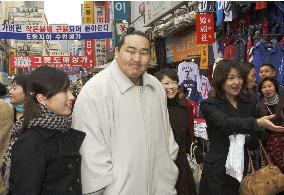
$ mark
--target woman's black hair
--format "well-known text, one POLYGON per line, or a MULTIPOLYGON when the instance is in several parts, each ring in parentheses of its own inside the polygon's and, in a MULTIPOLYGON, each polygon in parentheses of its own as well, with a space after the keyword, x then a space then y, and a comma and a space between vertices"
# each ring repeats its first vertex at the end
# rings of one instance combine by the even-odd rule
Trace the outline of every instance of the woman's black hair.
POLYGON ((23 91, 25 94, 26 96, 27 94, 27 86, 29 75, 19 74, 17 74, 12 81, 12 83, 14 83, 22 87, 23 91))
POLYGON ((247 88, 247 78, 252 68, 255 68, 255 66, 251 63, 243 61, 241 61, 240 63, 239 61, 240 73, 243 79, 244 87, 247 88))
POLYGON ((156 78, 160 81, 165 77, 163 76, 167 76, 174 81, 180 82, 179 81, 179 79, 176 71, 168 68, 163 68, 165 69, 162 69, 155 74, 156 78))
POLYGON ((7 89, 5 85, 0 82, 0 97, 5 96, 7 93, 7 89))
POLYGON ((235 69, 240 73, 240 68, 238 63, 232 60, 228 60, 222 59, 224 60, 219 61, 216 66, 214 71, 212 81, 212 85, 216 94, 216 97, 222 99, 226 99, 225 94, 223 87, 228 77, 231 70, 232 69, 234 68, 235 69))
POLYGON ((26 130, 29 121, 36 117, 39 113, 40 115, 40 110, 37 99, 36 98, 37 94, 41 94, 47 98, 48 99, 60 92, 69 90, 70 85, 70 81, 67 75, 62 70, 55 68, 47 66, 43 66, 34 70, 29 76, 27 92, 28 93, 24 107, 25 107, 24 112, 24 116, 23 129, 26 130))
POLYGON ((274 85, 276 93, 278 94, 279 92, 279 85, 276 79, 274 78, 276 77, 266 77, 262 79, 259 85, 259 89, 258 87, 259 93, 262 95, 260 96, 264 96, 262 92, 262 87, 265 81, 270 81, 274 85))

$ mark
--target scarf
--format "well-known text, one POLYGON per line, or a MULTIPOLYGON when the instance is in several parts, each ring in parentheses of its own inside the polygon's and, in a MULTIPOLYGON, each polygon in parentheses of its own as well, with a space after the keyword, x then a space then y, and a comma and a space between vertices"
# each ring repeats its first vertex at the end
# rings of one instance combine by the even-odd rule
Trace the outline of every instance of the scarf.
POLYGON ((11 134, 10 143, 9 141, 9 146, 4 156, 3 161, 3 165, 1 168, 1 179, 3 179, 4 186, 8 191, 9 185, 9 181, 11 162, 11 154, 12 148, 14 144, 17 140, 20 134, 21 134, 23 121, 23 117, 20 118, 20 119, 16 121, 13 127, 11 134))
POLYGON ((58 130, 62 132, 67 132, 71 127, 72 119, 71 115, 67 116, 64 116, 56 114, 51 111, 47 108, 41 104, 38 104, 41 110, 41 111, 38 117, 33 119, 32 120, 28 122, 28 130, 29 128, 38 127, 52 129, 58 130))
POLYGON ((14 107, 17 113, 18 112, 23 113, 24 111, 24 104, 15 104, 14 107))
MULTIPOLYGON (((32 120, 28 122, 28 130, 29 128, 38 127, 45 128, 58 130, 64 133, 68 131, 71 127, 72 120, 71 115, 67 116, 57 115, 41 104, 38 104, 40 108, 40 113, 38 117, 33 119, 32 120)), ((23 118, 20 119, 20 120, 16 122, 12 130, 11 141, 10 139, 9 147, 5 154, 4 159, 3 165, 1 169, 2 178, 4 179, 4 184, 6 189, 8 190, 9 186, 10 171, 11 165, 11 154, 12 148, 14 144, 17 140, 19 136, 22 132, 23 118)))
POLYGON ((269 105, 275 105, 279 103, 279 98, 278 94, 276 94, 272 97, 267 98, 265 97, 264 96, 264 101, 265 105, 271 106, 269 105))

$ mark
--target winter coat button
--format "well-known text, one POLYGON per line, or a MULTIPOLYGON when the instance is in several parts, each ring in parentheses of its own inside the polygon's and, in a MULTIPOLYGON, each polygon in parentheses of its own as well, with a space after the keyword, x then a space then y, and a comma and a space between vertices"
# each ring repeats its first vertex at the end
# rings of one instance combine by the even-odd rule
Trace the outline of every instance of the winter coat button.
POLYGON ((73 189, 71 185, 68 189, 70 191, 74 190, 73 189))
POLYGON ((79 158, 76 158, 76 162, 78 163, 79 162, 79 158))
POLYGON ((72 164, 70 164, 72 163, 68 164, 68 168, 71 169, 72 168, 72 164))
POLYGON ((80 183, 80 179, 78 177, 76 181, 78 182, 76 183, 80 183))

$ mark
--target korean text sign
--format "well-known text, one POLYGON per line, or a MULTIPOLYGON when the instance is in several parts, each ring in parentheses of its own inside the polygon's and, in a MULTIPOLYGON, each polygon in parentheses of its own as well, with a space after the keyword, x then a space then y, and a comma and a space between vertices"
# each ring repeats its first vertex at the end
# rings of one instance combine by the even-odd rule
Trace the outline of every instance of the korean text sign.
POLYGON ((92 64, 87 56, 11 56, 10 59, 10 65, 11 67, 20 68, 35 68, 46 65, 58 68, 75 68, 82 67, 87 68, 92 67, 92 64))
POLYGON ((96 24, 74 25, 18 25, 10 24, 0 25, 0 39, 7 39, 28 40, 70 40, 93 39, 103 39, 112 37, 112 25, 109 23, 103 23, 101 24, 96 24))
POLYGON ((196 14, 196 26, 197 40, 197 44, 210 44, 214 43, 215 40, 214 35, 214 24, 215 26, 214 19, 214 14, 204 13, 199 13, 201 14, 196 14))

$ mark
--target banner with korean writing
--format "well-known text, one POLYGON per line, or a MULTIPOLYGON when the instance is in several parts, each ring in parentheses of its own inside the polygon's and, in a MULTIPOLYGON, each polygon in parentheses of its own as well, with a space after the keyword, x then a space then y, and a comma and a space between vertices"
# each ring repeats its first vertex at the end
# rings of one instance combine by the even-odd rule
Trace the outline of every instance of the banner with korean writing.
POLYGON ((87 56, 14 56, 10 57, 10 67, 21 68, 35 68, 46 65, 58 68, 76 68, 81 67, 88 68, 93 66, 93 64, 92 64, 87 56))
POLYGON ((207 44, 203 44, 202 46, 201 44, 201 56, 200 65, 200 69, 208 69, 208 46, 207 44))
MULTIPOLYGON (((106 40, 104 39, 99 39, 95 40, 95 48, 96 62, 96 66, 98 66, 102 65, 106 63, 106 40)), ((105 23, 106 21, 106 14, 107 16, 106 9, 106 2, 101 1, 97 1, 95 2, 94 3, 94 23, 96 24, 105 23)))
POLYGON ((215 42, 214 31, 214 24, 215 26, 214 19, 214 14, 202 13, 198 14, 196 14, 196 26, 197 40, 197 44, 211 44, 215 42))
POLYGON ((25 25, 3 24, 0 27, 0 39, 6 39, 27 40, 71 40, 94 39, 103 39, 112 37, 112 23, 99 23, 101 24, 96 24, 74 25, 25 25))

